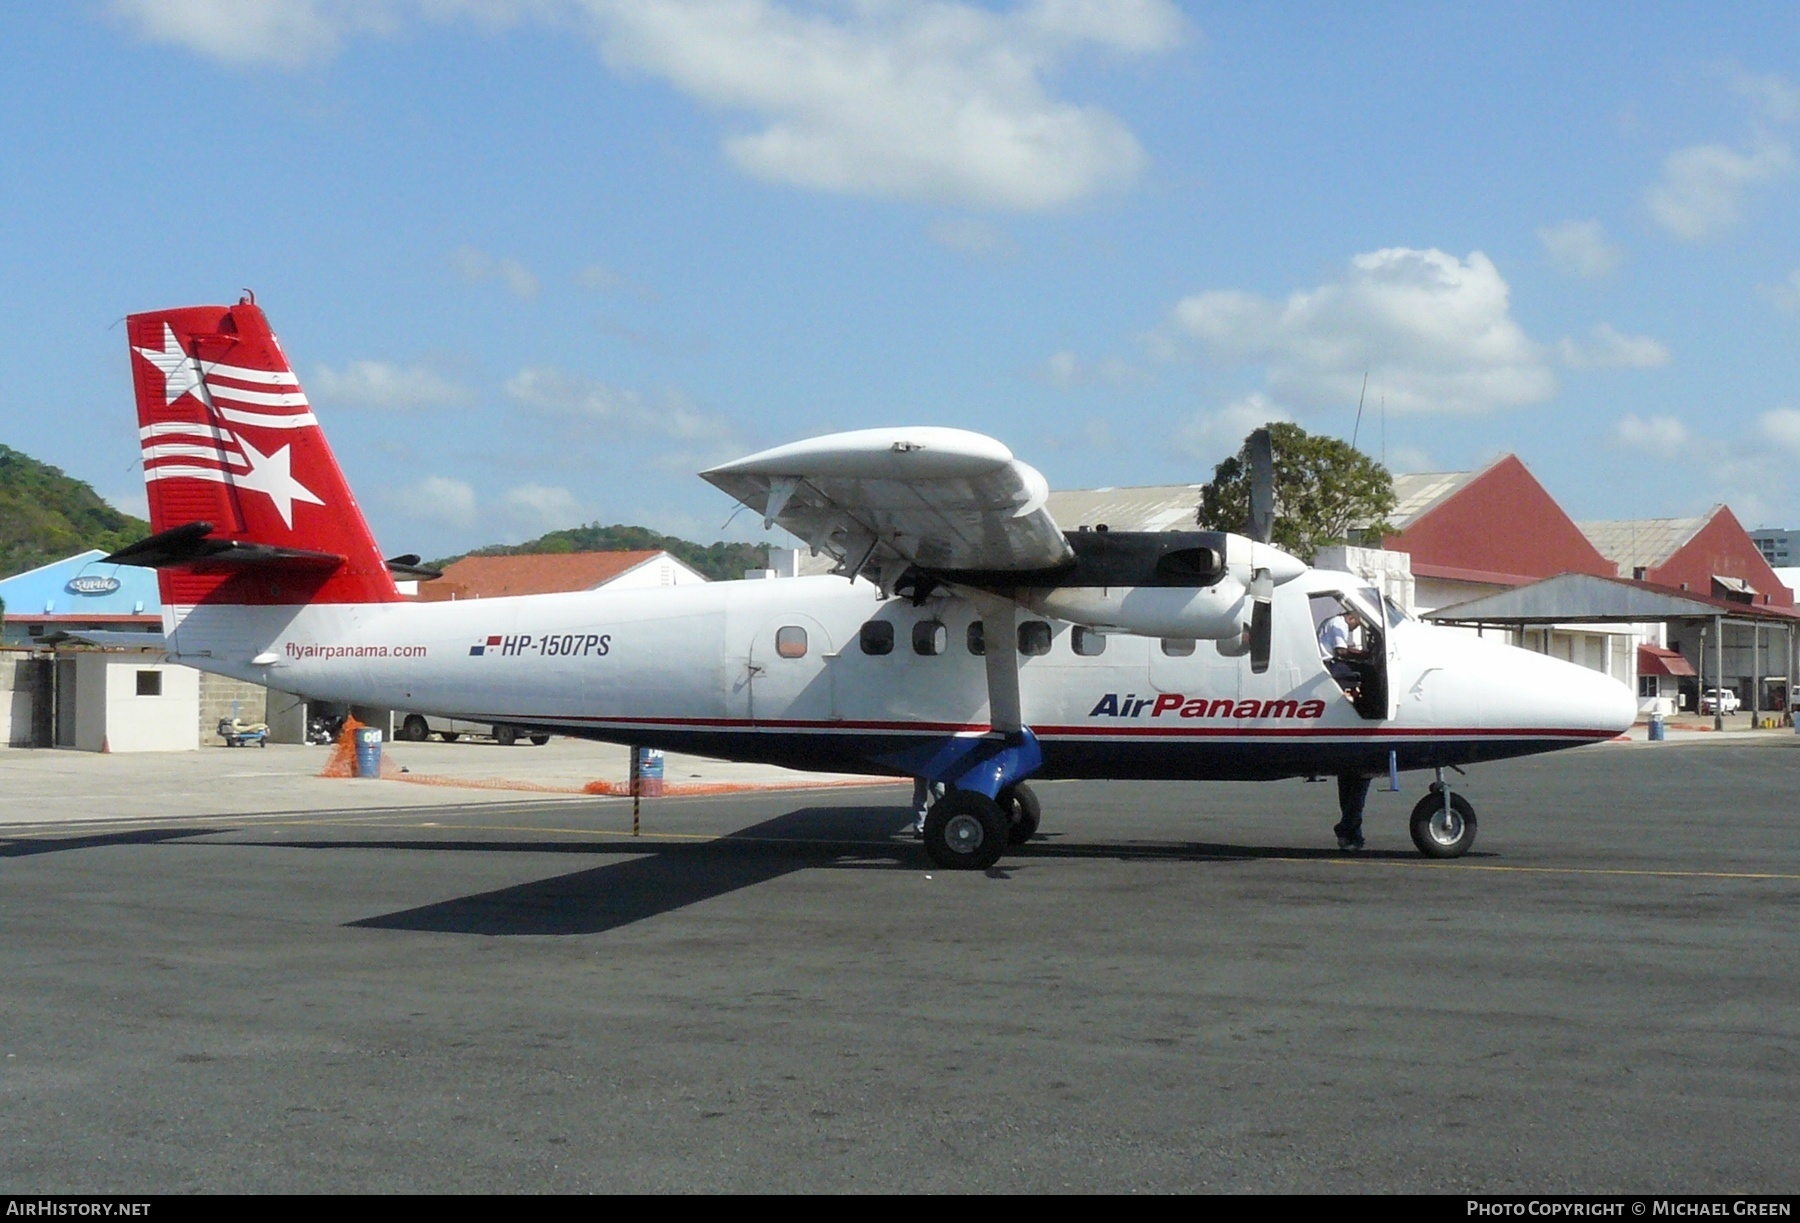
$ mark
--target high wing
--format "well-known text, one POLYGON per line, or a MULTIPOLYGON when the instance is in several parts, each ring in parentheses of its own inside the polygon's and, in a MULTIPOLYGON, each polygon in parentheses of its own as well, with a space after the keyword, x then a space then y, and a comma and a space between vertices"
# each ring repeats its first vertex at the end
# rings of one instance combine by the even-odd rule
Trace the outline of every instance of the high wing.
POLYGON ((822 436, 770 449, 701 472, 703 478, 815 548, 836 555, 850 573, 871 569, 889 579, 910 564, 926 569, 1040 572, 1072 564, 1074 552, 1045 507, 1049 489, 1046 479, 996 440, 969 431, 940 427, 862 429, 822 436))

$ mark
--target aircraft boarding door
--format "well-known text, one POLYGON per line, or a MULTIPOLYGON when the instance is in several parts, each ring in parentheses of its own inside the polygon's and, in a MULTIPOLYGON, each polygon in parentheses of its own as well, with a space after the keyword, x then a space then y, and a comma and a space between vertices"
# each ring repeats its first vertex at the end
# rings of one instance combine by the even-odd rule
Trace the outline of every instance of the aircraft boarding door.
POLYGON ((1351 592, 1331 591, 1311 594, 1312 616, 1320 645, 1322 665, 1362 719, 1378 721, 1392 718, 1396 711, 1389 681, 1389 618, 1397 615, 1378 592, 1368 588, 1351 592), (1330 624, 1352 610, 1362 623, 1350 631, 1355 645, 1337 650, 1334 657, 1324 658, 1322 653, 1331 647, 1330 624))
POLYGON ((766 623, 753 638, 747 662, 747 717, 754 723, 774 723, 798 721, 821 722, 833 720, 836 715, 833 686, 834 645, 821 623, 805 614, 786 613, 766 623))

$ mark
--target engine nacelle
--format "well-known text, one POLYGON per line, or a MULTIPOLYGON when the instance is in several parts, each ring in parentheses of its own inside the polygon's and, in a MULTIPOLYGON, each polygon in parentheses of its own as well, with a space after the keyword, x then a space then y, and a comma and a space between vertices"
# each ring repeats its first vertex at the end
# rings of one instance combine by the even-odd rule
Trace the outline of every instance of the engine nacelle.
POLYGON ((1240 636, 1251 615, 1246 587, 1229 577, 1210 587, 1062 587, 1017 592, 1020 605, 1047 617, 1063 620, 1102 631, 1125 632, 1148 637, 1218 639, 1240 636))

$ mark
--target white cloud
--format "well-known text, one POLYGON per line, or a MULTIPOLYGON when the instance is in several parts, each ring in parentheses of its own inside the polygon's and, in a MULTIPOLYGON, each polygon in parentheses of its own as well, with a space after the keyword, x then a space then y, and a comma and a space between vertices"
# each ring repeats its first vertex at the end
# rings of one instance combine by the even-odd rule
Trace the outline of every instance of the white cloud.
POLYGON ((1800 314, 1800 269, 1796 269, 1783 283, 1760 287, 1759 292, 1780 309, 1790 313, 1800 314))
POLYGON ((1424 449, 1416 447, 1400 446, 1390 450, 1380 459, 1385 467, 1393 474, 1423 472, 1435 471, 1431 457, 1424 449))
POLYGON ((1732 87, 1735 92, 1749 100, 1764 117, 1778 123, 1800 121, 1800 88, 1776 74, 1755 74, 1739 71, 1733 74, 1732 87))
POLYGON ((1627 335, 1618 331, 1609 324, 1602 322, 1591 329, 1588 339, 1582 343, 1566 337, 1560 342, 1559 351, 1563 362, 1573 368, 1651 368, 1667 365, 1671 359, 1668 349, 1652 337, 1627 335))
POLYGON ((1391 248, 1356 256, 1341 279, 1276 300, 1233 290, 1203 292, 1180 301, 1155 345, 1171 356, 1190 341, 1221 365, 1265 365, 1269 395, 1277 401, 1310 407, 1351 405, 1357 401, 1366 373, 1370 392, 1382 394, 1394 413, 1472 413, 1539 402, 1555 393, 1557 383, 1540 350, 1510 316, 1509 287, 1487 256, 1475 251, 1464 261, 1441 251, 1391 248))
POLYGON ((346 36, 363 33, 387 34, 395 26, 390 4, 359 0, 110 0, 111 13, 148 42, 181 46, 235 67, 269 65, 292 70, 333 57, 346 36))
POLYGON ((1034 375, 1040 381, 1062 390, 1067 390, 1082 386, 1101 384, 1116 387, 1139 385, 1150 381, 1149 375, 1142 369, 1116 356, 1110 356, 1093 363, 1083 361, 1073 352, 1065 350, 1054 353, 1034 375))
POLYGON ((1604 277, 1617 269, 1623 258, 1623 249, 1608 241, 1602 225, 1596 220, 1568 220, 1554 225, 1539 228, 1536 233, 1555 267, 1566 274, 1588 279, 1604 277))
POLYGON ((992 262, 1003 262, 1017 255, 1017 246, 1005 231, 989 222, 975 218, 945 218, 933 222, 928 229, 928 236, 934 242, 970 260, 992 262))
POLYGON ((1611 439, 1617 446, 1667 459, 1679 457, 1693 448, 1693 438, 1684 425, 1672 416, 1656 416, 1645 419, 1633 414, 1627 414, 1616 423, 1611 431, 1611 439))
POLYGON ((316 367, 308 385, 309 393, 320 402, 384 410, 405 411, 417 409, 464 405, 473 401, 474 395, 470 389, 423 366, 401 367, 392 363, 373 360, 353 361, 340 372, 325 366, 316 367))
POLYGON ((752 177, 834 192, 950 203, 993 209, 1043 209, 1132 181, 1146 159, 1137 140, 1116 116, 1049 97, 1042 78, 1085 44, 1124 54, 1146 54, 1174 46, 1186 24, 1170 0, 1037 0, 998 12, 971 3, 859 4, 826 9, 755 0, 590 0, 605 60, 616 69, 653 73, 702 103, 751 116, 760 129, 725 139, 726 157, 752 177))
POLYGON ((537 296, 539 285, 536 276, 517 259, 509 257, 494 257, 474 247, 465 245, 452 253, 451 263, 461 276, 472 283, 480 283, 492 279, 498 280, 510 293, 519 298, 528 300, 537 296))
POLYGON ((749 126, 723 141, 726 158, 750 176, 819 190, 1004 210, 1052 208, 1134 180, 1147 158, 1135 136, 1113 113, 1053 97, 1045 82, 1072 57, 1091 48, 1120 57, 1159 54, 1180 42, 1188 26, 1174 0, 1023 0, 1001 10, 969 1, 811 3, 804 0, 278 0, 114 0, 114 11, 144 39, 179 45, 236 67, 268 65, 292 69, 329 59, 351 35, 391 32, 403 18, 467 22, 494 30, 528 18, 558 29, 583 28, 597 41, 604 62, 616 72, 656 76, 703 105, 746 118, 749 126))
POLYGON ((1761 415, 1758 422, 1759 430, 1762 437, 1796 454, 1800 454, 1800 408, 1777 408, 1761 415))
POLYGON ((446 525, 455 528, 467 528, 475 525, 478 516, 475 490, 466 482, 445 476, 431 475, 402 490, 399 499, 401 510, 409 518, 446 525))
POLYGON ((565 528, 585 522, 583 508, 573 494, 563 487, 527 484, 510 489, 501 500, 507 519, 528 533, 565 528))
POLYGON ((530 367, 520 371, 504 385, 509 398, 548 415, 583 417, 608 421, 636 433, 663 436, 677 441, 710 445, 738 445, 737 429, 725 418, 700 411, 680 395, 669 391, 652 404, 636 391, 615 388, 603 382, 566 373, 551 367, 530 367))
POLYGON ((1788 145, 1766 138, 1758 139, 1747 154, 1723 145, 1697 145, 1675 151, 1664 160, 1662 180, 1648 191, 1645 201, 1653 218, 1667 230, 1683 239, 1698 240, 1718 235, 1741 221, 1745 194, 1752 188, 1784 177, 1793 171, 1794 160, 1788 145))
POLYGON ((1174 442, 1177 450, 1190 457, 1215 463, 1237 452, 1251 431, 1269 422, 1291 420, 1289 414, 1258 391, 1217 411, 1194 413, 1177 427, 1174 442))

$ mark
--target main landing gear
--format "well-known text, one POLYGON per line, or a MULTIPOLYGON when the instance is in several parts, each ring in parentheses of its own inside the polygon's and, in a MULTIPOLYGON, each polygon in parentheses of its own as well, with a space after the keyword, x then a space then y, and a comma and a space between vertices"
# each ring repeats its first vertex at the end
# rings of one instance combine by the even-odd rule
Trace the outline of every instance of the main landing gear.
POLYGON ((1466 853, 1474 842, 1477 830, 1476 814, 1471 804, 1460 795, 1452 793, 1440 767, 1428 794, 1414 807, 1409 820, 1410 835, 1420 853, 1431 858, 1446 859, 1459 857, 1466 853))
POLYGON ((994 800, 973 790, 949 789, 931 808, 925 820, 923 838, 927 853, 936 865, 944 869, 984 870, 994 865, 1008 847, 1023 844, 1038 830, 1042 808, 1034 792, 1022 781, 1001 790, 994 800))

